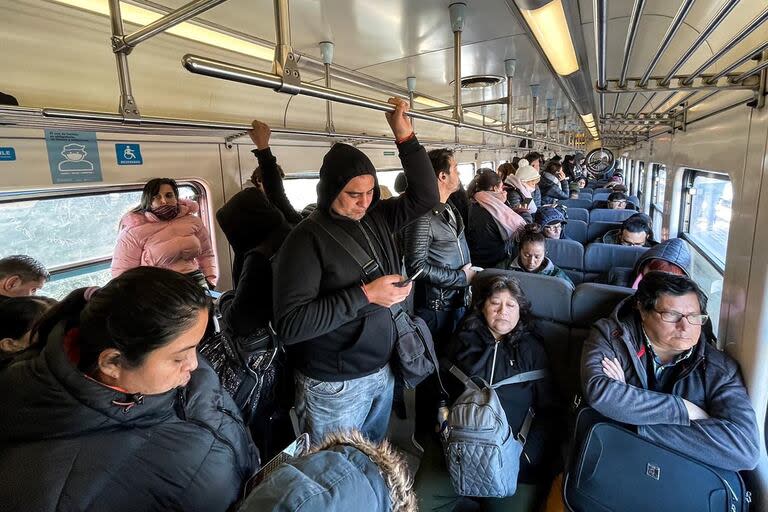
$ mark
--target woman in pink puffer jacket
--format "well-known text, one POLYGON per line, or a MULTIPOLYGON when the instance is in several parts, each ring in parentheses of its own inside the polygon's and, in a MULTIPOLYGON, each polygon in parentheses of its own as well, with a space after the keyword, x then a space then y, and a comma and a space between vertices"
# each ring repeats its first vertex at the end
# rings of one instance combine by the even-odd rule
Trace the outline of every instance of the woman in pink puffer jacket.
POLYGON ((149 181, 144 187, 140 204, 137 208, 125 214, 120 221, 120 230, 113 257, 111 271, 114 278, 128 270, 140 266, 151 266, 169 269, 189 275, 197 280, 202 285, 215 285, 218 277, 215 257, 208 232, 198 215, 199 207, 195 202, 178 198, 178 186, 174 180, 167 178, 156 178, 149 181))

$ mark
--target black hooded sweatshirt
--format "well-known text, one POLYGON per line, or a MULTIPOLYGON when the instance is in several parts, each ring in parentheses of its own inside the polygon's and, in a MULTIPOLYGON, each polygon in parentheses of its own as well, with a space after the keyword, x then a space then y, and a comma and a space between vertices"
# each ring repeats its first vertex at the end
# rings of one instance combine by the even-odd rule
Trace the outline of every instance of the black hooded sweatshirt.
MULTIPOLYGON (((287 238, 276 258, 274 265, 274 315, 278 334, 289 347, 289 354, 295 367, 307 376, 324 381, 344 381, 372 374, 388 364, 392 351, 395 332, 389 309, 369 303, 361 286, 364 274, 351 255, 309 218, 298 225, 287 238)), ((395 198, 381 200, 376 179, 373 200, 362 221, 354 221, 331 212, 330 205, 352 178, 364 175, 377 176, 373 164, 362 152, 351 146, 343 144, 335 144, 323 159, 318 186, 318 213, 329 218, 353 237, 370 253, 370 244, 385 274, 400 274, 401 262, 393 234, 440 202, 436 178, 426 151, 414 137, 398 145, 400 158, 408 181, 408 193, 395 198)))

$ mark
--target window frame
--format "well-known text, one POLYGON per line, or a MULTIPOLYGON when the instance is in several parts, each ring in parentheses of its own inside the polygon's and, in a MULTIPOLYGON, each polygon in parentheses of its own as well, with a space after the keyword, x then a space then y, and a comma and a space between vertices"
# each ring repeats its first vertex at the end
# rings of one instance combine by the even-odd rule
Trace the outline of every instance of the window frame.
POLYGON ((720 180, 732 184, 729 174, 686 168, 683 176, 682 187, 683 200, 682 200, 679 214, 680 216, 678 237, 684 239, 716 269, 720 274, 724 276, 726 262, 727 260, 727 242, 726 245, 726 261, 722 262, 715 258, 697 241, 696 236, 690 234, 690 217, 692 213, 692 207, 693 197, 690 193, 690 189, 693 188, 694 181, 696 177, 701 177, 720 180))
MULTIPOLYGON (((37 189, 18 191, 0 192, 0 204, 18 203, 28 201, 37 201, 106 195, 114 193, 142 191, 146 182, 90 187, 76 187, 57 189, 37 189)), ((111 266, 112 254, 108 257, 87 259, 60 265, 51 266, 47 268, 50 274, 49 283, 72 277, 100 271, 111 266)), ((200 207, 199 215, 211 238, 213 237, 208 216, 208 191, 202 182, 192 179, 176 180, 178 187, 192 187, 197 194, 197 202, 200 207)))
MULTIPOLYGON (((661 215, 662 224, 663 226, 663 218, 665 213, 664 206, 664 196, 666 192, 667 183, 666 168, 665 164, 656 163, 652 163, 651 190, 649 191, 650 195, 650 210, 649 215, 653 221, 656 213, 661 215), (658 191, 658 185, 657 185, 659 174, 663 170, 665 174, 665 183, 663 193, 661 198, 661 202, 659 202, 658 191)), ((658 226, 659 230, 662 226, 660 225, 658 226)))

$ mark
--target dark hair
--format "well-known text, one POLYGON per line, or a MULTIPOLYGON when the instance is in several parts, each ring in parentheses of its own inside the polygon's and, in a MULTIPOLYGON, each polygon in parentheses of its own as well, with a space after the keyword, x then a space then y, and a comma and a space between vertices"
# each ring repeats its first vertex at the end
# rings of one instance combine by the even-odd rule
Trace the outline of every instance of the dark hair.
MULTIPOLYGON (((263 173, 260 166, 257 166, 252 172, 250 180, 255 184, 255 180, 262 180, 263 173)), ((280 165, 276 165, 276 167, 281 178, 281 179, 285 179, 285 173, 280 165)), ((178 193, 176 193, 177 197, 178 197, 178 193)), ((175 189, 176 192, 178 191, 175 189)), ((159 186, 158 189, 159 192, 159 186)))
POLYGON ((561 170, 562 166, 559 162, 551 160, 547 163, 547 164, 543 172, 547 172, 553 175, 555 175, 561 170))
POLYGON ((539 160, 544 156, 538 152, 534 151, 527 153, 523 158, 525 159, 532 165, 535 160, 539 160))
POLYGON ((626 201, 628 200, 627 195, 622 192, 613 192, 608 196, 607 200, 608 202, 615 201, 626 201))
POLYGON ((514 165, 510 161, 502 164, 498 167, 497 172, 503 182, 508 176, 515 173, 516 169, 514 165))
POLYGON ((139 213, 151 210, 152 198, 158 194, 162 185, 170 185, 177 199, 179 196, 178 186, 175 180, 168 178, 153 178, 146 183, 142 191, 142 195, 139 206, 138 206, 131 211, 139 213))
POLYGON ((544 244, 547 238, 544 236, 542 226, 537 223, 529 223, 524 226, 519 235, 517 244, 519 249, 521 250, 525 244, 532 243, 540 243, 544 244))
POLYGON ((46 281, 50 278, 50 274, 42 263, 35 259, 27 255, 13 255, 0 259, 0 279, 16 275, 24 282, 36 280, 46 281))
POLYGON ((429 158, 436 176, 439 176, 440 172, 445 172, 447 175, 450 171, 451 158, 454 158, 454 153, 451 149, 445 148, 435 149, 428 152, 429 158))
POLYGON ((396 177, 394 183, 394 189, 398 194, 402 194, 407 188, 407 179, 404 172, 400 172, 396 177))
POLYGON ((0 339, 5 338, 19 339, 26 333, 32 330, 35 325, 56 301, 50 298, 42 296, 26 296, 11 298, 0 302, 0 339))
POLYGON ((574 160, 574 155, 572 154, 568 154, 564 156, 563 162, 564 164, 568 163, 572 163, 574 160))
POLYGON ((696 282, 687 277, 659 271, 653 271, 645 274, 639 284, 634 297, 639 308, 645 311, 650 311, 654 309, 658 298, 662 295, 669 295, 677 297, 692 293, 696 294, 699 304, 701 314, 707 314, 706 310, 708 299, 706 295, 699 287, 696 282))
POLYGON ((482 168, 478 172, 475 178, 475 183, 474 192, 489 191, 499 185, 502 181, 499 175, 490 169, 482 168))
POLYGON ((647 234, 648 240, 653 240, 653 232, 650 224, 641 217, 637 215, 633 215, 633 216, 627 219, 622 223, 621 230, 625 230, 631 233, 639 233, 644 232, 647 234))
POLYGON ((626 186, 621 184, 618 184, 612 187, 612 188, 614 192, 619 192, 626 193, 628 190, 626 186))
POLYGON ((122 274, 94 293, 88 301, 85 297, 86 288, 77 289, 49 311, 39 324, 39 342, 44 345, 55 327, 62 324, 65 332, 75 327, 79 328, 80 370, 87 373, 95 370, 100 352, 110 348, 119 350, 126 365, 130 367, 140 367, 148 353, 169 343, 181 333, 191 328, 197 320, 199 311, 210 307, 210 299, 199 284, 190 277, 170 270, 153 267, 137 267, 122 274))
POLYGON ((495 294, 502 291, 508 291, 518 303, 520 312, 520 319, 517 325, 508 336, 513 337, 527 327, 531 318, 531 305, 524 294, 517 279, 508 274, 492 274, 488 275, 484 273, 477 275, 472 284, 472 300, 469 311, 462 322, 463 326, 470 328, 474 328, 480 323, 487 326, 483 313, 484 304, 495 294))
POLYGON ((515 170, 517 170, 519 166, 519 162, 521 159, 521 157, 516 156, 512 158, 511 163, 511 164, 515 170))

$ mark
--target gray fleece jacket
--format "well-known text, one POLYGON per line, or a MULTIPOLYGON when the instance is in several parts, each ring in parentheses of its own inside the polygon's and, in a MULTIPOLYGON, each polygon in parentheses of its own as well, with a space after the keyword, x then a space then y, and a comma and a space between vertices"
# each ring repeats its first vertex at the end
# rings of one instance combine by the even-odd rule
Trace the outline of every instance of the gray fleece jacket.
POLYGON ((707 342, 704 331, 690 358, 680 363, 685 365, 673 388, 673 395, 648 390, 646 369, 641 358, 645 345, 639 313, 635 309, 633 296, 620 303, 609 317, 596 322, 583 348, 581 364, 582 385, 586 402, 603 415, 614 420, 636 426, 639 435, 659 445, 676 450, 705 463, 728 470, 740 470, 753 469, 757 464, 760 453, 760 444, 756 419, 736 361, 707 342), (601 362, 604 356, 616 357, 624 370, 626 383, 617 382, 603 374, 601 362), (710 419, 690 421, 683 398, 704 409, 709 415, 710 419))

